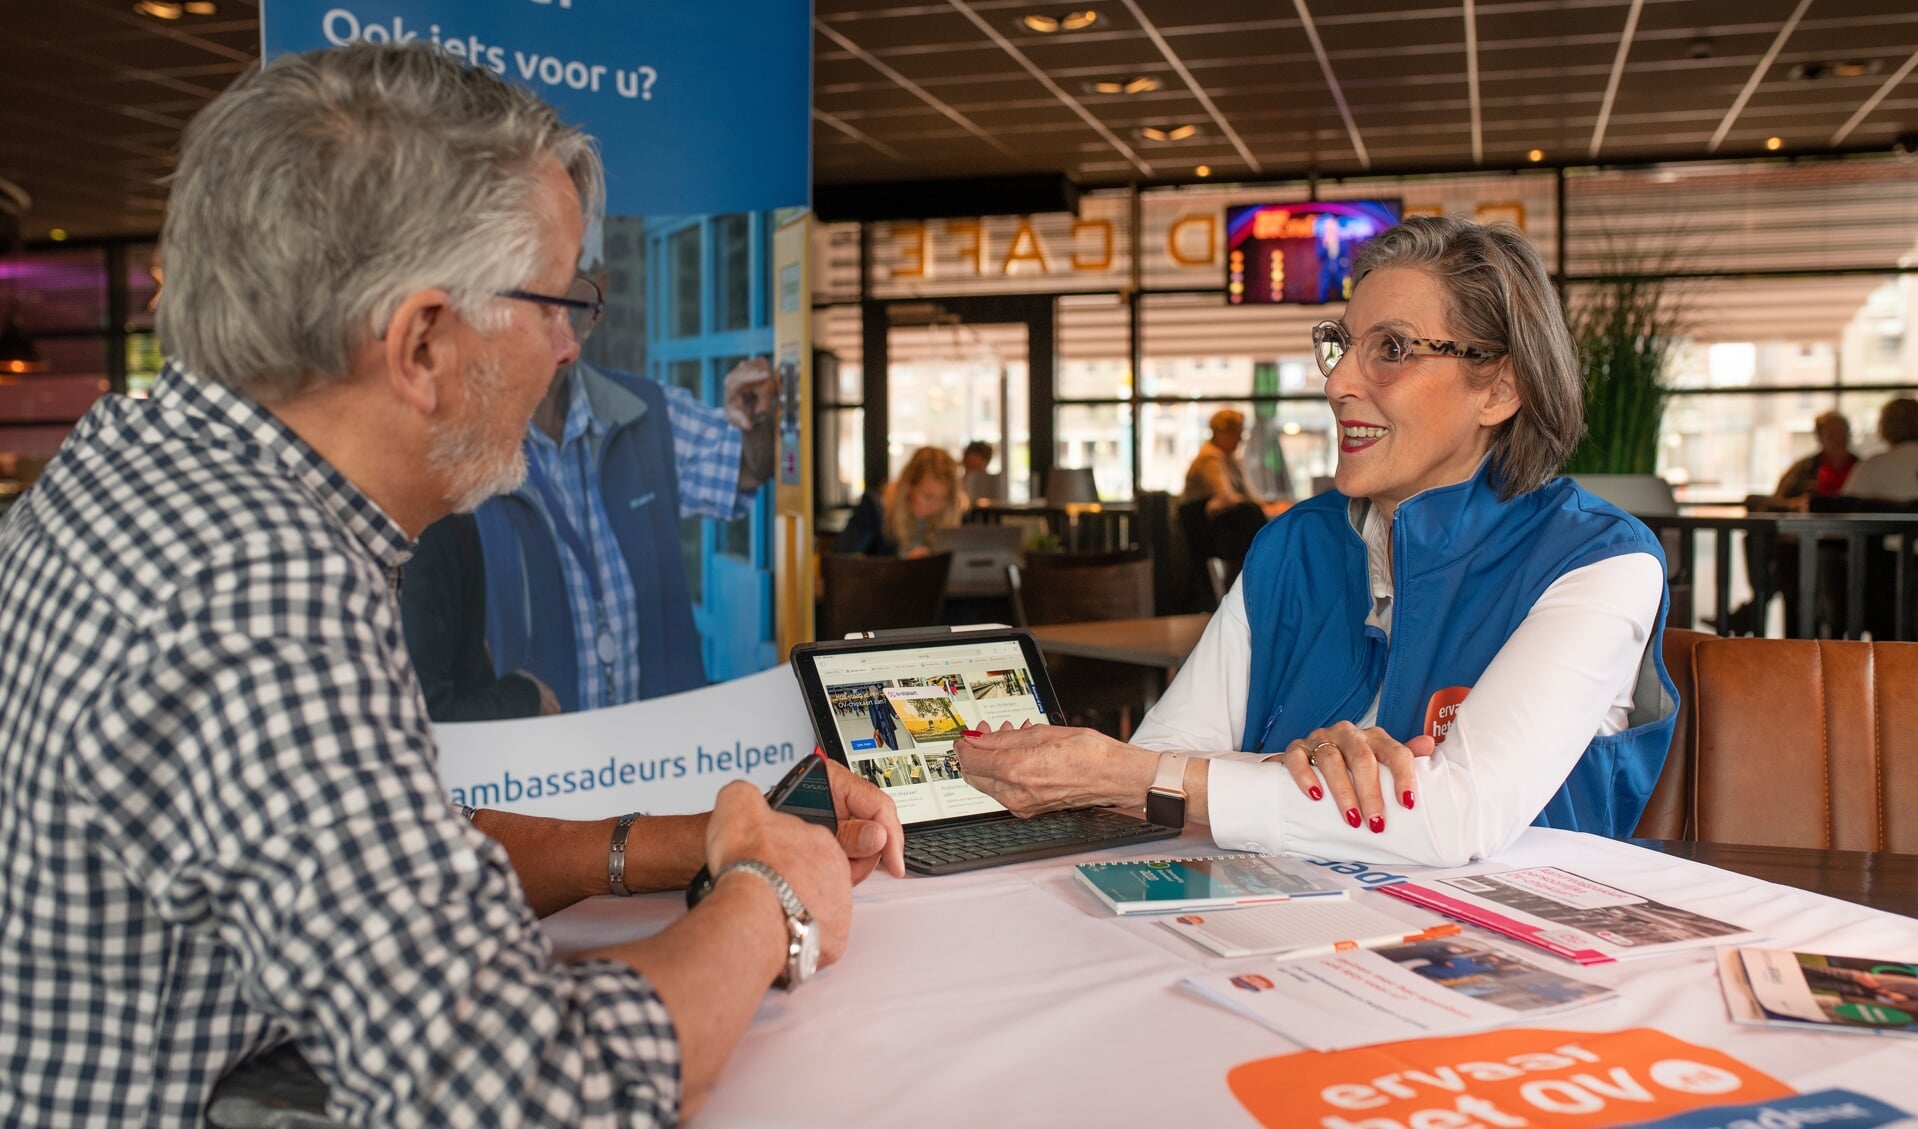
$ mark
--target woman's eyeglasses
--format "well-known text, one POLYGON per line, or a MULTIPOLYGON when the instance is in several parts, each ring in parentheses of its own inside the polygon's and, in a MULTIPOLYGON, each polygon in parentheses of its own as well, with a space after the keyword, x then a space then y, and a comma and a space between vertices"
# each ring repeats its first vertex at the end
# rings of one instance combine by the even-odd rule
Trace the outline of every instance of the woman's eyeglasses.
POLYGON ((1355 353, 1361 375, 1374 384, 1389 384, 1402 373, 1404 364, 1413 357, 1425 356, 1488 361, 1504 354, 1499 350, 1490 350, 1453 341, 1410 337, 1387 330, 1374 330, 1355 339, 1338 322, 1326 321, 1312 328, 1315 358, 1322 373, 1328 377, 1348 353, 1355 353))
POLYGON ((513 289, 496 292, 497 297, 534 303, 564 310, 574 341, 583 343, 603 316, 605 304, 601 290, 590 278, 576 277, 565 296, 548 295, 520 289, 513 289))

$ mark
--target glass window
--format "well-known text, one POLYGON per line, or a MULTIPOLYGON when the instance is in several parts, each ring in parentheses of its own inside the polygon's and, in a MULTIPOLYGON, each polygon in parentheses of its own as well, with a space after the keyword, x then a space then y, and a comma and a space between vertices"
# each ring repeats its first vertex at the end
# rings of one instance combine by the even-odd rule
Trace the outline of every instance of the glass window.
POLYGON ((1129 313, 1125 302, 1115 295, 1093 295, 1085 296, 1062 296, 1057 302, 1057 347, 1056 396, 1061 399, 1108 400, 1129 400, 1132 394, 1132 375, 1130 366, 1129 313))
POLYGON ((126 359, 127 393, 137 398, 143 398, 148 394, 162 367, 165 359, 158 345, 157 337, 150 333, 135 333, 126 338, 126 359))
POLYGON ((1335 457, 1330 414, 1322 400, 1303 400, 1252 402, 1199 401, 1144 404, 1141 413, 1141 489, 1183 493, 1187 471, 1202 445, 1210 439, 1210 418, 1221 409, 1230 408, 1245 414, 1247 424, 1239 455, 1246 469, 1250 486, 1264 498, 1307 497, 1313 493, 1313 478, 1330 475, 1335 457))
POLYGON ((717 216, 712 221, 716 266, 715 313, 715 331, 727 331, 751 328, 753 324, 751 249, 752 215, 744 213, 717 216))
POLYGON ((822 461, 815 469, 819 479, 819 501, 824 508, 849 507, 856 504, 867 488, 864 477, 863 408, 853 407, 822 411, 819 415, 822 461))
POLYGON ((696 398, 703 396, 702 377, 702 364, 699 360, 689 359, 670 362, 668 368, 670 384, 688 391, 696 398))
POLYGON ((697 337, 701 331, 702 298, 701 227, 692 225, 673 233, 668 240, 668 256, 671 294, 670 337, 697 337))
POLYGON ((125 281, 127 292, 127 328, 133 330, 150 330, 153 326, 160 282, 160 271, 157 265, 157 248, 150 243, 127 247, 125 281))
POLYGON ((1089 467, 1093 470, 1100 500, 1108 502, 1129 501, 1133 498, 1130 458, 1133 445, 1131 404, 1100 404, 1096 405, 1061 405, 1056 410, 1056 444, 1054 466, 1059 467, 1089 467))
POLYGON ((105 251, 97 248, 36 252, 0 261, 0 317, 12 312, 22 328, 31 333, 54 331, 99 331, 107 328, 108 286, 105 251))

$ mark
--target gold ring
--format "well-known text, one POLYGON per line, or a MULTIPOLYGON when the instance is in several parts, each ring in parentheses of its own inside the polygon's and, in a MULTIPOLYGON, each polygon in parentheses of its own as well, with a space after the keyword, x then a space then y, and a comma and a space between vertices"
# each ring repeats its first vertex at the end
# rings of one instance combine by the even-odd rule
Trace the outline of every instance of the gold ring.
POLYGON ((1308 766, 1317 768, 1316 753, 1308 750, 1308 766))
POLYGON ((1315 756, 1317 751, 1328 746, 1336 748, 1338 744, 1330 739, 1319 743, 1311 748, 1310 753, 1315 756))

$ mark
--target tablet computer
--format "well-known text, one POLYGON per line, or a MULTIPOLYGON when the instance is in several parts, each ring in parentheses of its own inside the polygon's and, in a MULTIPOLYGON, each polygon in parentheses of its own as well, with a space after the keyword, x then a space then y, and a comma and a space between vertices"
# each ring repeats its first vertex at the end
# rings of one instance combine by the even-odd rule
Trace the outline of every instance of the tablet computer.
POLYGON ((1150 825, 1136 815, 1101 809, 1055 812, 1022 821, 964 779, 952 746, 966 731, 1009 724, 1066 724, 1036 641, 1023 629, 989 628, 879 634, 874 637, 801 644, 793 649, 792 666, 820 744, 829 756, 864 776, 893 798, 906 831, 907 865, 919 873, 943 873, 1080 852, 1104 846, 1177 837, 1175 830, 1150 825))

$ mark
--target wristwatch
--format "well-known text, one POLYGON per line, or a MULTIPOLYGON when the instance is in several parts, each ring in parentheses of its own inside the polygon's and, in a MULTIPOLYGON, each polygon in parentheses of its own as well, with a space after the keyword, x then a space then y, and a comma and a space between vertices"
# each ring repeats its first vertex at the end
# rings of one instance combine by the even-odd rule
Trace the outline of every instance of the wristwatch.
POLYGON ((1152 825, 1182 829, 1186 821, 1187 794, 1184 788, 1184 770, 1188 757, 1179 754, 1163 753, 1160 757, 1155 777, 1148 791, 1146 803, 1146 819, 1152 825))
POLYGON ((789 991, 808 979, 817 971, 819 959, 819 940, 813 917, 785 879, 769 865, 754 859, 741 859, 729 863, 714 876, 714 885, 728 873, 741 870, 754 874, 769 884, 779 899, 786 916, 788 943, 785 971, 773 985, 789 991))

